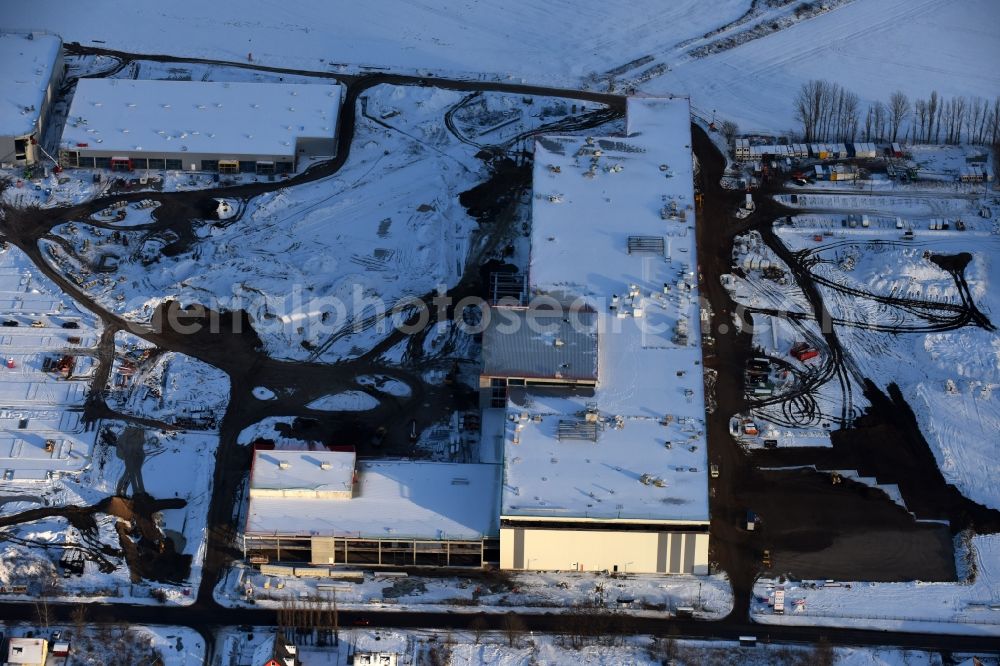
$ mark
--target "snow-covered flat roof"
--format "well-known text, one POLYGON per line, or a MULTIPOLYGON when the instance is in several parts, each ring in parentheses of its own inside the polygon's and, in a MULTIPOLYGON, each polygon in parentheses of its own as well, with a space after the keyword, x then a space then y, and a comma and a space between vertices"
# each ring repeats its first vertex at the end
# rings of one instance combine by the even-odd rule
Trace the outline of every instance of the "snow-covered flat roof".
POLYGON ((306 496, 349 499, 352 494, 356 455, 354 451, 315 451, 256 450, 254 454, 252 474, 250 482, 250 497, 285 496, 306 496))
POLYGON ((628 136, 587 139, 583 137, 541 137, 535 141, 531 251, 529 279, 533 293, 565 293, 591 298, 610 300, 613 294, 621 295, 630 283, 644 283, 657 289, 661 288, 650 279, 654 256, 635 247, 629 254, 629 237, 645 240, 663 239, 662 255, 677 265, 694 265, 693 191, 688 99, 628 99, 628 136))
POLYGON ((185 152, 223 156, 256 155, 295 155, 297 137, 334 138, 340 103, 341 86, 337 84, 312 84, 101 79, 80 79, 72 101, 62 139, 62 148, 83 147, 103 151, 120 151, 124 154, 185 152))
POLYGON ((33 33, 31 40, 26 33, 0 33, 0 121, 0 135, 17 136, 28 134, 34 130, 45 99, 45 95, 61 46, 61 40, 53 35, 33 33))
POLYGON ((524 420, 509 421, 502 516, 568 519, 703 522, 708 518, 708 501, 706 489, 706 455, 702 425, 695 423, 673 421, 665 425, 656 417, 628 417, 619 423, 602 423, 597 441, 558 438, 559 423, 572 419, 574 415, 550 414, 524 420))
POLYGON ((247 515, 246 532, 254 534, 288 534, 375 538, 396 538, 473 540, 498 534, 499 467, 495 465, 444 463, 402 460, 359 462, 357 483, 351 500, 327 500, 311 498, 270 497, 260 498, 251 496, 247 515))
POLYGON ((553 295, 565 302, 584 302, 598 311, 598 383, 593 391, 560 392, 528 388, 525 395, 513 395, 505 435, 505 473, 501 514, 514 517, 701 523, 708 522, 708 472, 695 239, 689 104, 686 98, 629 98, 626 137, 542 137, 535 143, 533 222, 529 280, 532 294, 553 295), (575 430, 588 433, 592 439, 566 437, 575 430))
POLYGON ((43 663, 47 646, 45 639, 34 638, 12 637, 9 641, 8 648, 7 663, 12 664, 38 664, 43 663))

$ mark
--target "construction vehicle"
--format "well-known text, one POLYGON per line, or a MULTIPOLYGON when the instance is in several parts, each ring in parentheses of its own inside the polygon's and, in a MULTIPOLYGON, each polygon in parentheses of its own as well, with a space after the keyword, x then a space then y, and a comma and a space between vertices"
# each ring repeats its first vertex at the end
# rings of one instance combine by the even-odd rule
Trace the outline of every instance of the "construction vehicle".
POLYGON ((819 356, 819 351, 805 342, 797 342, 790 350, 790 355, 792 356, 801 362, 804 362, 816 357, 819 356))

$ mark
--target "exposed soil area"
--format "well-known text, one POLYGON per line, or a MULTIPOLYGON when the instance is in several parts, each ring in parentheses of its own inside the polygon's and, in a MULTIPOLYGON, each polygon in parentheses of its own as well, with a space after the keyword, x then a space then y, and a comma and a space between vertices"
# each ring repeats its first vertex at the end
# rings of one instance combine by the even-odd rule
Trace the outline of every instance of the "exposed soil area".
POLYGON ((107 557, 126 557, 133 583, 143 579, 174 582, 181 582, 190 575, 191 555, 177 554, 172 540, 166 537, 156 525, 153 514, 163 510, 184 508, 186 500, 174 498, 157 500, 142 492, 131 499, 120 497, 108 497, 89 507, 69 506, 39 508, 8 516, 0 516, 0 527, 59 517, 64 518, 81 533, 84 542, 76 546, 87 554, 103 572, 113 571, 115 566, 107 557), (119 519, 115 526, 121 545, 121 551, 97 541, 98 528, 96 518, 97 514, 107 514, 119 519))
MULTIPOLYGON (((854 425, 835 432, 833 449, 789 449, 748 453, 728 434, 728 419, 747 408, 742 378, 746 363, 754 354, 749 333, 735 334, 730 317, 736 307, 720 284, 720 275, 731 271, 732 238, 754 227, 785 262, 813 307, 813 316, 820 321, 831 320, 809 271, 773 236, 771 221, 789 213, 763 192, 755 195, 757 211, 744 221, 731 216, 744 193, 719 187, 725 161, 703 131, 694 126, 693 147, 700 163, 705 204, 698 216, 698 243, 702 294, 711 302, 715 315, 712 333, 716 339, 714 352, 706 354, 705 365, 718 371, 716 390, 718 409, 708 417, 709 459, 721 467, 721 478, 712 481, 712 560, 732 578, 735 596, 734 617, 746 617, 753 579, 764 570, 761 554, 769 549, 773 564, 772 574, 787 573, 799 577, 881 581, 914 580, 954 580, 955 572, 951 535, 971 525, 986 531, 996 531, 1000 514, 971 503, 945 483, 904 399, 896 393, 890 400, 869 382, 867 396, 874 407, 858 419, 845 412, 843 421, 854 425), (821 470, 855 469, 881 483, 899 483, 903 497, 919 517, 951 520, 949 525, 920 522, 881 491, 854 482, 831 483, 831 474, 807 469, 766 470, 762 467, 815 466, 821 470), (750 509, 762 518, 760 530, 746 530, 746 512, 750 509)), ((846 392, 857 371, 842 349, 832 326, 823 335, 832 355, 829 381, 839 381, 846 392)))

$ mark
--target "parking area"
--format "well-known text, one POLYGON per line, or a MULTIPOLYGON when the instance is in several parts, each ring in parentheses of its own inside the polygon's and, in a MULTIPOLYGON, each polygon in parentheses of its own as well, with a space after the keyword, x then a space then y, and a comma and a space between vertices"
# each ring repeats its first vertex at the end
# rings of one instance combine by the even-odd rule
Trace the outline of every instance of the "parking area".
POLYGON ((18 248, 5 245, 0 254, 0 415, 0 486, 22 482, 44 482, 57 474, 81 471, 89 464, 96 432, 83 421, 83 408, 96 363, 93 355, 99 336, 99 321, 91 314, 79 309, 39 272, 18 248))

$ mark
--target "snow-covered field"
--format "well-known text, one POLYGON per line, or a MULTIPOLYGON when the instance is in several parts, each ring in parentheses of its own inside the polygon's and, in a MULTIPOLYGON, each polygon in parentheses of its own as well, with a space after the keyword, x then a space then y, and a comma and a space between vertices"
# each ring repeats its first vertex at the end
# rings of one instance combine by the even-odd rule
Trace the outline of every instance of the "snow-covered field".
POLYGON ((959 570, 971 573, 971 579, 953 583, 926 583, 922 582, 888 583, 846 582, 826 585, 824 581, 780 581, 762 578, 755 584, 751 615, 753 621, 765 624, 784 624, 850 627, 870 627, 876 624, 880 629, 919 632, 1000 635, 1000 535, 981 535, 972 537, 970 550, 959 549, 957 556, 959 570), (785 590, 785 614, 775 614, 772 609, 775 589, 785 590))
POLYGON ((54 624, 42 627, 23 624, 0 623, 0 631, 10 637, 20 637, 32 632, 33 636, 48 639, 50 655, 46 664, 68 663, 90 666, 121 663, 160 663, 164 666, 200 666, 206 663, 206 646, 203 637, 197 632, 187 627, 154 625, 131 625, 124 627, 105 625, 100 626, 90 625, 79 626, 54 624), (54 641, 50 640, 54 632, 61 632, 61 640, 70 643, 71 655, 66 658, 51 656, 54 641), (157 656, 161 660, 153 662, 157 656))
POLYGON ((368 4, 363 11, 313 0, 279 8, 259 0, 243 4, 236 16, 225 6, 186 0, 166 6, 135 4, 123 6, 109 0, 69 5, 49 0, 12 7, 5 17, 5 28, 52 30, 73 41, 127 51, 213 58, 315 70, 354 71, 366 67, 413 73, 520 80, 571 87, 587 84, 600 88, 634 85, 649 93, 690 93, 693 105, 709 116, 714 109, 750 130, 785 131, 795 125, 791 102, 800 84, 814 78, 829 79, 857 92, 863 103, 887 98, 886 70, 891 69, 890 86, 911 95, 988 95, 1000 89, 1000 74, 993 65, 1000 48, 1000 10, 992 0, 968 0, 959 6, 947 0, 862 0, 822 3, 832 11, 794 23, 797 6, 766 6, 738 22, 751 8, 750 0, 726 0, 707 10, 699 0, 665 3, 648 1, 616 6, 594 0, 583 2, 543 2, 524 0, 513 5, 401 2, 368 4), (759 39, 750 39, 752 30, 770 31, 772 22, 785 27, 759 39))
MULTIPOLYGON (((972 254, 964 273, 973 304, 997 327, 1000 308, 995 285, 1000 284, 1000 235, 970 231, 916 231, 914 241, 900 241, 901 232, 893 228, 838 229, 819 244, 812 239, 818 227, 796 220, 795 226, 777 227, 778 237, 793 250, 806 250, 819 259, 812 272, 832 285, 819 287, 832 317, 854 324, 836 326, 838 337, 863 376, 871 378, 884 390, 889 383, 896 383, 912 409, 947 481, 954 483, 967 498, 994 508, 1000 507, 1000 498, 991 471, 996 458, 1000 423, 1000 333, 971 323, 952 329, 947 321, 960 315, 964 297, 953 276, 931 261, 931 255, 972 254), (878 297, 903 298, 929 304, 930 320, 901 308, 879 302, 878 297), (939 305, 953 310, 934 310, 939 305)), ((976 202, 962 201, 966 214, 976 202)))
POLYGON ((256 606, 280 607, 290 599, 324 605, 335 587, 338 607, 342 609, 380 609, 432 611, 441 610, 500 613, 508 612, 533 613, 567 611, 584 604, 596 603, 600 607, 656 617, 668 617, 679 606, 695 607, 698 618, 717 619, 726 616, 732 609, 732 591, 725 575, 701 576, 609 575, 598 573, 521 573, 491 577, 439 577, 405 576, 366 572, 362 582, 336 578, 323 580, 267 575, 236 564, 220 582, 215 591, 215 600, 230 607, 248 607, 245 594, 249 585, 256 606))
POLYGON ((152 345, 131 334, 120 331, 116 334, 116 358, 109 379, 111 389, 109 398, 123 413, 162 421, 179 427, 190 426, 214 429, 221 420, 229 403, 229 378, 225 373, 210 365, 186 355, 175 352, 157 352, 152 345))

